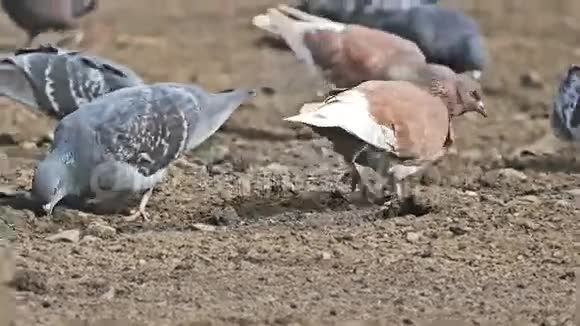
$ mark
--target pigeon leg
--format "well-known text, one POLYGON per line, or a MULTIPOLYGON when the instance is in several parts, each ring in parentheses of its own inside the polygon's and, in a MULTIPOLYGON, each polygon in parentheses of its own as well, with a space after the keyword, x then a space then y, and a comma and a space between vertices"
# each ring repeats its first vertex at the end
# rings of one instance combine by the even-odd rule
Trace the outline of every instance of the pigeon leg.
POLYGON ((128 222, 132 222, 136 220, 140 217, 144 220, 147 221, 149 220, 149 215, 146 211, 146 205, 148 202, 152 194, 153 190, 153 188, 151 188, 145 192, 141 199, 138 210, 131 213, 131 215, 124 217, 124 221, 128 222))
POLYGON ((356 190, 357 186, 361 181, 361 177, 359 171, 358 171, 356 166, 355 163, 351 163, 351 192, 353 192, 356 190))
MULTIPOLYGON (((353 193, 356 189, 356 186, 362 182, 362 180, 359 169, 358 169, 356 161, 360 154, 368 148, 368 144, 364 144, 360 149, 355 152, 351 160, 351 190, 353 193)), ((361 188, 362 190, 363 186, 361 183, 361 188)))
POLYGON ((390 176, 391 190, 395 192, 397 200, 402 200, 404 195, 404 188, 402 180, 397 179, 395 176, 392 175, 390 176))
POLYGON ((27 34, 27 39, 25 43, 24 43, 22 47, 25 48, 27 48, 31 47, 33 42, 38 35, 40 33, 36 32, 30 32, 28 33, 27 34))
POLYGON ((394 175, 391 179, 392 188, 396 193, 397 199, 401 202, 405 201, 411 198, 413 197, 411 196, 410 196, 408 187, 407 180, 403 179, 397 179, 394 175))
POLYGON ((362 197, 365 201, 371 204, 381 204, 384 202, 381 195, 374 192, 371 188, 368 175, 367 173, 370 172, 368 167, 365 167, 356 163, 353 163, 356 174, 354 175, 358 176, 358 184, 359 184, 362 197))

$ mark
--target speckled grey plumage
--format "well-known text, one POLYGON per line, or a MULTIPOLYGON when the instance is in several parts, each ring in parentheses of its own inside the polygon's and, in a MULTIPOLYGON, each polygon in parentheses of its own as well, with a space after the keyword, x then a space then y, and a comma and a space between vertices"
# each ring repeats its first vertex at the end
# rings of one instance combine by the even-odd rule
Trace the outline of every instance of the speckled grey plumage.
POLYGON ((57 119, 61 119, 75 110, 82 104, 89 102, 102 95, 121 88, 142 84, 142 79, 134 72, 130 68, 101 57, 49 46, 43 46, 38 48, 17 50, 14 55, 0 61, 0 95, 6 96, 31 108, 38 109, 50 116, 57 119))
POLYGON ((379 11, 391 9, 408 9, 412 7, 430 4, 436 4, 438 0, 351 0, 302 0, 297 8, 303 11, 333 20, 346 22, 353 16, 360 14, 371 14, 379 11))
POLYGON ((74 29, 78 27, 78 19, 95 10, 98 4, 98 0, 2 0, 1 3, 3 9, 14 23, 27 32, 28 36, 28 46, 36 36, 44 32, 52 30, 63 30, 74 29))
POLYGON ((56 129, 53 150, 38 166, 34 177, 32 191, 42 202, 48 212, 63 197, 69 195, 85 196, 96 195, 97 202, 129 194, 150 191, 157 182, 161 181, 169 164, 185 152, 194 148, 211 136, 229 117, 240 104, 255 93, 251 90, 241 89, 225 91, 220 93, 209 93, 198 86, 172 83, 161 83, 126 88, 105 95, 92 102, 82 105, 78 110, 61 120, 56 129))
POLYGON ((372 13, 355 13, 333 19, 344 23, 357 24, 379 29, 401 36, 416 43, 425 55, 429 63, 441 64, 449 67, 458 73, 470 71, 483 71, 489 63, 489 57, 481 36, 477 22, 459 10, 432 5, 414 6, 407 10, 396 9, 392 10, 379 10, 372 13))
POLYGON ((580 65, 571 65, 568 70, 566 75, 561 82, 556 92, 552 109, 551 120, 551 127, 557 137, 563 140, 576 142, 580 141, 580 65))

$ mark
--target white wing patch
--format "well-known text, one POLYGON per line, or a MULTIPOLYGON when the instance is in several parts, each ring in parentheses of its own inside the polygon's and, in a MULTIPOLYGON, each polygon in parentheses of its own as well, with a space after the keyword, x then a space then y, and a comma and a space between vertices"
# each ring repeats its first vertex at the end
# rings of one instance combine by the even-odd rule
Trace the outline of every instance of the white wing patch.
POLYGON ((55 112, 60 112, 60 108, 58 104, 54 95, 55 91, 54 82, 50 76, 52 69, 53 65, 49 64, 45 72, 45 78, 46 82, 45 87, 45 92, 48 99, 51 105, 55 112))
POLYGON ((397 145, 393 129, 378 124, 371 115, 369 109, 369 103, 364 94, 356 90, 348 90, 333 97, 320 104, 317 110, 313 109, 312 104, 306 104, 298 115, 286 118, 283 120, 303 123, 309 125, 319 127, 337 127, 342 129, 364 141, 376 147, 392 152, 397 145))

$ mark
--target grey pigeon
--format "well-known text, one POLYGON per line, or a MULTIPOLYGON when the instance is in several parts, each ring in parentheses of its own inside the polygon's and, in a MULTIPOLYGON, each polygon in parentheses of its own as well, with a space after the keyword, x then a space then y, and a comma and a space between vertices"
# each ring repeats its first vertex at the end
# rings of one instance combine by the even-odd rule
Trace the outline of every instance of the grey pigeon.
POLYGON ((560 84, 554 99, 553 110, 551 117, 551 127, 557 137, 565 141, 576 142, 580 142, 580 65, 571 65, 566 75, 560 84))
MULTIPOLYGON (((26 31, 28 35, 28 39, 25 46, 30 46, 35 37, 42 33, 52 30, 69 30, 78 28, 78 19, 96 9, 98 3, 97 0, 1 0, 2 7, 14 23, 26 31)), ((78 42, 83 35, 79 34, 78 42)))
POLYGON ((349 20, 351 17, 362 13, 367 14, 371 14, 378 11, 394 9, 408 9, 412 7, 431 4, 437 4, 437 0, 302 0, 297 8, 303 11, 330 19, 344 22, 349 20))
POLYGON ((229 90, 218 93, 209 93, 197 86, 173 83, 159 83, 126 88, 105 95, 91 102, 84 104, 76 111, 60 121, 56 129, 53 150, 37 165, 32 186, 32 194, 42 202, 44 209, 49 215, 57 203, 66 196, 85 198, 94 197, 90 202, 99 203, 125 198, 133 193, 143 194, 138 211, 128 216, 125 220, 134 220, 140 216, 147 220, 145 208, 155 184, 162 180, 169 164, 185 152, 198 146, 215 132, 243 102, 256 94, 253 90, 241 89, 229 90))
POLYGON ((70 51, 50 46, 42 46, 37 48, 16 50, 15 54, 0 61, 0 96, 5 96, 31 108, 37 109, 56 119, 60 119, 77 109, 80 105, 89 102, 102 95, 121 88, 142 84, 142 79, 129 68, 106 59, 74 51, 70 51))
POLYGON ((376 11, 370 14, 364 13, 354 14, 339 21, 345 23, 358 24, 392 33, 416 43, 426 57, 428 62, 448 66, 457 73, 472 72, 474 77, 479 79, 483 70, 489 63, 489 56, 483 42, 477 22, 459 10, 431 5, 423 5, 404 10, 397 9, 376 11))

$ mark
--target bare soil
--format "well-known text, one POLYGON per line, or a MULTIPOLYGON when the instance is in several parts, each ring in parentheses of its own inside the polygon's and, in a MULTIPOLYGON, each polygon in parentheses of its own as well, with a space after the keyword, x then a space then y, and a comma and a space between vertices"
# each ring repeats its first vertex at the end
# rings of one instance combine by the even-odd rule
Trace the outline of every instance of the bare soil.
MULTIPOLYGON (((261 32, 251 27, 249 19, 277 2, 272 0, 170 0, 104 0, 98 13, 84 20, 87 49, 130 65, 150 81, 196 82, 213 91, 239 86, 268 87, 250 104, 243 106, 209 142, 174 165, 167 180, 157 188, 148 206, 152 222, 123 222, 120 215, 96 215, 58 207, 53 218, 37 217, 25 203, 4 198, 0 207, 0 233, 11 239, 16 251, 16 273, 12 284, 21 325, 47 325, 66 319, 127 318, 140 324, 289 324, 293 322, 379 319, 388 324, 411 325, 438 319, 455 319, 474 325, 512 325, 519 321, 534 325, 573 325, 575 269, 578 265, 578 208, 568 190, 580 187, 578 149, 555 142, 537 143, 530 153, 521 150, 550 134, 548 119, 556 83, 569 64, 580 61, 580 3, 574 0, 480 1, 447 1, 461 6, 481 23, 494 63, 484 81, 489 118, 465 117, 456 122, 457 150, 413 183, 419 205, 407 211, 354 205, 343 198, 349 186, 340 180, 347 168, 327 145, 307 130, 282 122, 283 117, 293 114, 303 102, 313 99, 323 84, 320 78, 312 75, 286 51, 263 45, 261 32), (46 240, 55 233, 77 228, 82 240, 72 243, 46 240), (537 86, 522 86, 522 75, 538 74, 537 86)), ((55 123, 7 100, 0 101, 1 164, 1 186, 29 190, 33 168, 47 147, 34 145, 55 123)), ((0 22, 0 42, 7 47, 22 43, 25 36, 4 17, 0 22)))

